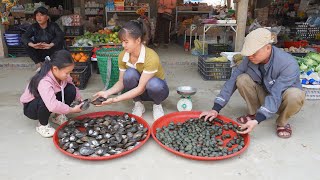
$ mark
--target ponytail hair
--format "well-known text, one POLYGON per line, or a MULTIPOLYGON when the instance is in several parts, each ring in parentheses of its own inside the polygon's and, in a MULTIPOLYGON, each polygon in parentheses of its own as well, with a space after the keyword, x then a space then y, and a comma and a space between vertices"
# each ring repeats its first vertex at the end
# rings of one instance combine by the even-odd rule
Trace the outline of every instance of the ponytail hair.
POLYGON ((61 50, 54 52, 50 57, 46 55, 45 59, 44 63, 41 68, 39 72, 38 72, 32 77, 28 88, 30 92, 33 96, 38 97, 40 96, 38 91, 38 87, 40 80, 44 78, 52 68, 54 66, 55 66, 59 69, 62 69, 69 66, 73 64, 73 59, 69 51, 65 50, 61 50))
POLYGON ((131 38, 136 39, 140 38, 142 43, 146 45, 148 44, 150 37, 149 39, 150 33, 150 29, 147 23, 145 22, 146 20, 142 18, 138 18, 137 20, 132 20, 126 23, 120 30, 118 35, 120 40, 126 39, 125 38, 128 34, 131 38))

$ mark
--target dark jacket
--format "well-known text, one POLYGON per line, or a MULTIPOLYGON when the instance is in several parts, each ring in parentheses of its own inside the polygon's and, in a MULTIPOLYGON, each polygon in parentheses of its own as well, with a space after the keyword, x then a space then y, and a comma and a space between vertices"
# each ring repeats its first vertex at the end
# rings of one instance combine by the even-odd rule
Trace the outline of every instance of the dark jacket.
POLYGON ((266 97, 263 105, 257 110, 256 120, 260 122, 273 116, 278 110, 281 104, 282 100, 282 96, 285 90, 292 87, 302 89, 302 86, 300 82, 300 72, 298 64, 294 57, 280 49, 274 46, 272 46, 272 53, 269 62, 263 66, 266 72, 263 78, 260 70, 259 69, 259 65, 254 64, 246 57, 244 58, 242 63, 233 71, 231 77, 224 85, 219 95, 215 98, 214 105, 213 109, 219 112, 227 103, 232 95, 236 89, 236 80, 238 76, 244 73, 248 74, 256 83, 264 85, 268 93, 266 97))
POLYGON ((38 23, 35 23, 31 25, 28 29, 22 36, 22 42, 27 46, 29 42, 37 43, 42 42, 50 43, 54 43, 54 47, 53 48, 58 50, 63 48, 64 37, 64 33, 63 32, 57 24, 53 22, 48 22, 48 26, 44 29, 42 29, 38 23))

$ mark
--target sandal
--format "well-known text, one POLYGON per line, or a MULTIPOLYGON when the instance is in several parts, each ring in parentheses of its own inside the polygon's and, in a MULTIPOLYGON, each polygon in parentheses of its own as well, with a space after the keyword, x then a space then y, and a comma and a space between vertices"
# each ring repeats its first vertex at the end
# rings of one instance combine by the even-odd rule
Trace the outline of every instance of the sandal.
POLYGON ((256 118, 256 116, 254 115, 250 115, 249 114, 239 117, 235 120, 238 120, 236 121, 242 124, 246 124, 248 121, 250 117, 251 120, 256 118))
POLYGON ((290 124, 288 124, 284 126, 278 126, 277 124, 276 134, 277 132, 278 137, 283 138, 290 138, 292 134, 292 130, 290 124), (289 135, 279 134, 281 133, 286 133, 289 135))
POLYGON ((54 135, 55 131, 55 129, 54 128, 49 125, 51 124, 46 124, 48 125, 39 125, 36 127, 36 131, 42 136, 46 138, 52 137, 54 135))

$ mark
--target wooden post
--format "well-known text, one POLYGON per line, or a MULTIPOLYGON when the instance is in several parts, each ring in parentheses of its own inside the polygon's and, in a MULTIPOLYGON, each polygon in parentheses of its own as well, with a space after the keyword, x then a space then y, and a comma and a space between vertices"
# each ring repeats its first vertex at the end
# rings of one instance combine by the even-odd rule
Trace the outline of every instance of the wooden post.
POLYGON ((240 0, 237 5, 237 30, 236 35, 235 48, 235 52, 238 52, 242 50, 243 45, 245 36, 246 24, 247 18, 248 4, 248 0, 240 0))
POLYGON ((6 46, 3 34, 5 33, 5 28, 0 22, 0 32, 1 36, 0 41, 0 57, 3 58, 7 56, 8 54, 7 46, 6 46))
POLYGON ((85 18, 85 2, 87 1, 83 0, 80 0, 80 7, 79 5, 80 9, 80 14, 84 20, 85 18))
POLYGON ((227 1, 226 5, 227 3, 227 8, 230 9, 231 7, 231 0, 227 0, 225 2, 227 1))

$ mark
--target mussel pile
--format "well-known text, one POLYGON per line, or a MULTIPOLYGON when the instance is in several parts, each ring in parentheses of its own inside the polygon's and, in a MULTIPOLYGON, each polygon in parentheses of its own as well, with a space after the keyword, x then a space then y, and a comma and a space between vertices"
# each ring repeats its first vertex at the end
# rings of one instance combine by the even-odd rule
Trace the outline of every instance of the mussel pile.
POLYGON ((121 153, 129 150, 133 148, 138 145, 140 141, 144 140, 147 136, 148 129, 141 124, 137 122, 135 118, 131 117, 127 114, 122 115, 124 116, 113 116, 107 115, 103 117, 93 118, 86 118, 82 120, 70 120, 67 125, 66 125, 58 131, 59 145, 62 149, 66 151, 75 155, 86 156, 108 156, 121 153))
POLYGON ((202 119, 194 118, 188 120, 183 123, 176 123, 170 122, 168 126, 156 129, 156 137, 161 143, 170 148, 182 153, 195 156, 209 157, 213 157, 226 156, 235 153, 239 151, 245 146, 244 138, 235 132, 239 129, 238 125, 231 123, 233 122, 225 123, 220 119, 216 118, 211 122, 205 121, 202 119))

